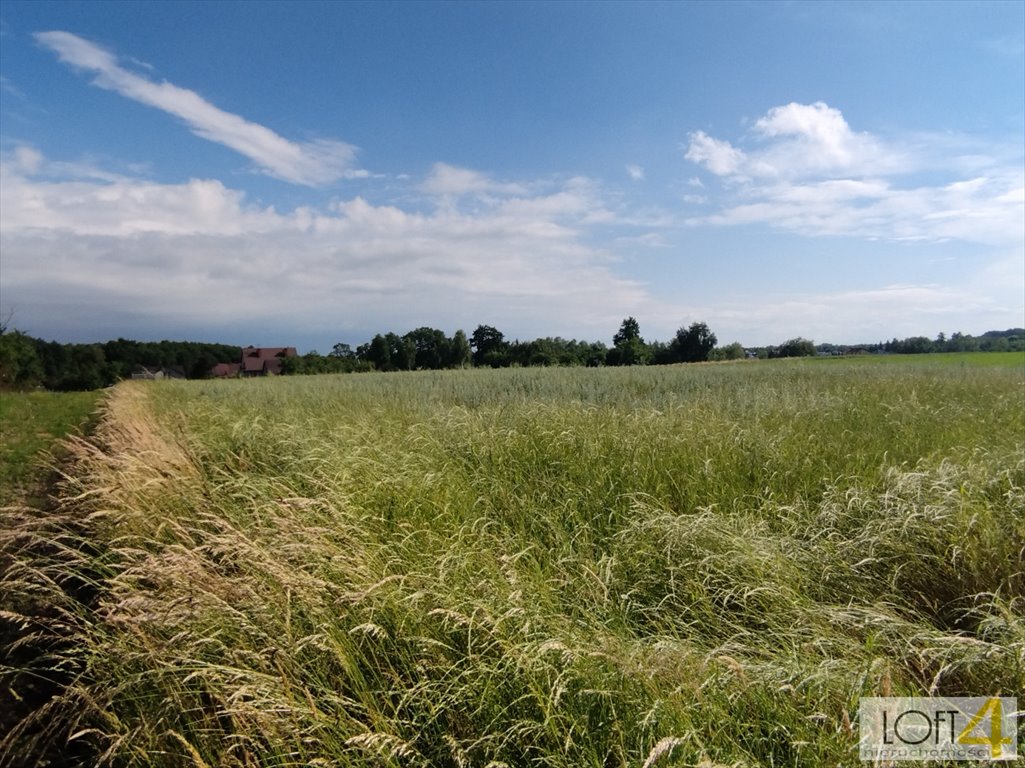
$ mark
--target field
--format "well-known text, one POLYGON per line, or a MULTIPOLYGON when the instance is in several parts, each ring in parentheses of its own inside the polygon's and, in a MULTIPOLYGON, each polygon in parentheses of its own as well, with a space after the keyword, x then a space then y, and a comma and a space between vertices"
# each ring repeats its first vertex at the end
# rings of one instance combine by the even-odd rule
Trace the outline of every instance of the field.
POLYGON ((59 510, 46 516, 9 508, 3 529, 5 620, 34 654, 9 655, 2 688, 15 695, 32 680, 51 680, 56 694, 0 741, 0 755, 15 763, 58 752, 64 763, 176 766, 810 766, 858 766, 856 714, 860 695, 1012 695, 1025 689, 1025 370, 1021 355, 987 356, 988 365, 949 354, 941 359, 768 361, 641 368, 479 370, 195 382, 126 382, 109 393, 92 439, 72 441, 59 510))
POLYGON ((96 392, 73 393, 56 393, 38 392, 26 393, 4 392, 0 394, 0 506, 36 494, 41 476, 45 473, 45 458, 41 455, 52 447, 55 441, 74 431, 87 422, 100 397, 96 392))

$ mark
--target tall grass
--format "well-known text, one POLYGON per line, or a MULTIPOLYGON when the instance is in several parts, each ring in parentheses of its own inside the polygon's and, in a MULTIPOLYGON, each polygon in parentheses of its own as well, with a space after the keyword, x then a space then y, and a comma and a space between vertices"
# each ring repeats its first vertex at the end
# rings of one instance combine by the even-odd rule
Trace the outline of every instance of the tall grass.
POLYGON ((1021 368, 785 362, 644 369, 468 371, 118 386, 93 441, 74 443, 78 461, 66 476, 62 517, 44 523, 23 514, 5 535, 5 588, 18 597, 5 617, 44 638, 62 637, 32 663, 67 670, 60 694, 5 739, 2 754, 17 759, 73 736, 94 763, 117 765, 657 766, 856 765, 856 706, 861 695, 1008 694, 1025 689, 1025 371, 1021 368), (87 600, 67 584, 90 584, 87 600))

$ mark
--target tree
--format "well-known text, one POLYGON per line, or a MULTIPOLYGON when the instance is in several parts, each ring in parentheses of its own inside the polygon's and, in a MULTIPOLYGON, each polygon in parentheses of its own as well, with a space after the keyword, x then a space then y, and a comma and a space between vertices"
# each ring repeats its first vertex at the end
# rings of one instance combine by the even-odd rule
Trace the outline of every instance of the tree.
POLYGON ((219 362, 214 355, 207 351, 202 351, 187 373, 189 378, 200 379, 208 377, 211 371, 219 362))
POLYGON ((8 332, 6 322, 0 328, 0 389, 31 389, 39 386, 43 382, 44 371, 32 338, 18 330, 8 332))
POLYGON ((651 358, 651 349, 640 339, 630 339, 619 344, 608 350, 606 354, 606 365, 613 366, 646 365, 651 358))
POLYGON ((70 346, 70 359, 64 375, 58 384, 58 388, 64 391, 81 391, 98 389, 113 383, 113 378, 108 375, 105 357, 102 347, 98 345, 75 344, 70 346))
POLYGON ((704 322, 694 322, 686 329, 682 327, 678 330, 674 339, 670 345, 672 356, 677 362, 699 362, 708 360, 711 353, 717 343, 717 339, 704 322))
POLYGON ((631 316, 623 320, 619 330, 613 337, 613 345, 617 347, 631 341, 638 340, 643 341, 640 336, 639 323, 635 318, 631 316))
POLYGON ((581 360, 586 367, 596 367, 605 365, 608 351, 604 343, 600 342, 584 343, 581 360))
POLYGON ((377 334, 372 339, 366 354, 367 361, 371 363, 376 370, 382 371, 391 370, 391 350, 387 340, 383 335, 377 334))
POLYGON ((339 342, 334 345, 331 352, 328 355, 332 357, 344 359, 353 359, 354 354, 350 345, 346 343, 339 342))
POLYGON ((292 357, 286 357, 281 360, 280 371, 280 375, 292 375, 306 371, 306 366, 309 362, 307 358, 292 357))
POLYGON ((611 366, 647 364, 651 357, 651 350, 640 335, 638 321, 631 316, 623 320, 619 330, 613 337, 613 348, 607 351, 606 363, 611 366))
POLYGON ((740 342, 733 342, 731 344, 713 349, 710 355, 709 359, 718 361, 741 360, 746 358, 746 353, 740 342))
POLYGON ((450 349, 449 358, 447 362, 447 367, 454 368, 463 368, 470 365, 472 357, 472 353, 470 343, 464 331, 460 329, 455 332, 450 344, 450 349))
POLYGON ((407 333, 403 338, 404 343, 412 346, 412 367, 428 370, 436 370, 445 366, 450 357, 450 346, 449 341, 445 334, 440 330, 427 327, 421 327, 407 333))
POLYGON ((395 367, 400 370, 413 370, 416 366, 416 358, 417 350, 415 340, 407 336, 400 338, 393 334, 389 333, 387 338, 394 344, 392 356, 395 367))
MULTIPOLYGON (((777 349, 775 356, 783 358, 793 357, 816 356, 816 350, 814 344, 811 340, 804 339, 800 337, 796 337, 787 341, 777 349)), ((925 341, 931 344, 927 338, 925 341)))
POLYGON ((494 327, 485 325, 479 325, 469 339, 473 352, 473 365, 490 365, 495 368, 505 363, 504 357, 508 346, 504 339, 504 335, 494 327))

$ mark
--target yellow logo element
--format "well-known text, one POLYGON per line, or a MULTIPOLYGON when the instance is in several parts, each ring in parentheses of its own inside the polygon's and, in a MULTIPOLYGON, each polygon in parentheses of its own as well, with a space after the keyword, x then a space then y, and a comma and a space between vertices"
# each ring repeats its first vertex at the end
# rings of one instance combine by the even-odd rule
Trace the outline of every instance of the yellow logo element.
POLYGON ((1011 738, 1003 736, 1003 715, 1002 702, 999 697, 990 697, 969 721, 957 738, 958 743, 965 745, 989 745, 991 759, 1001 759, 1003 746, 1012 744, 1011 738), (976 729, 988 716, 989 720, 989 737, 972 734, 976 729))

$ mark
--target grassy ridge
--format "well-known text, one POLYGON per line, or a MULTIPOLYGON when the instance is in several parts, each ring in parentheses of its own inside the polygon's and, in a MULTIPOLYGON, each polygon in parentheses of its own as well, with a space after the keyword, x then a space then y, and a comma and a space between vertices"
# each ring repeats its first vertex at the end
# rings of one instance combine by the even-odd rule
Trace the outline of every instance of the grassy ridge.
MULTIPOLYGON (((74 553, 48 570, 22 556, 8 584, 14 592, 44 594, 68 571, 93 580, 103 596, 91 607, 68 603, 59 620, 79 638, 74 651, 55 653, 50 663, 75 663, 77 680, 48 713, 56 730, 83 733, 101 760, 128 765, 478 765, 483 766, 856 765, 856 707, 859 695, 1008 693, 1025 689, 1025 520, 1025 370, 1019 365, 988 367, 818 361, 631 369, 473 371, 118 386, 93 444, 78 443, 79 464, 66 489, 68 519, 89 516, 91 551, 74 553)), ((27 729, 4 743, 9 754, 32 748, 27 729)))

